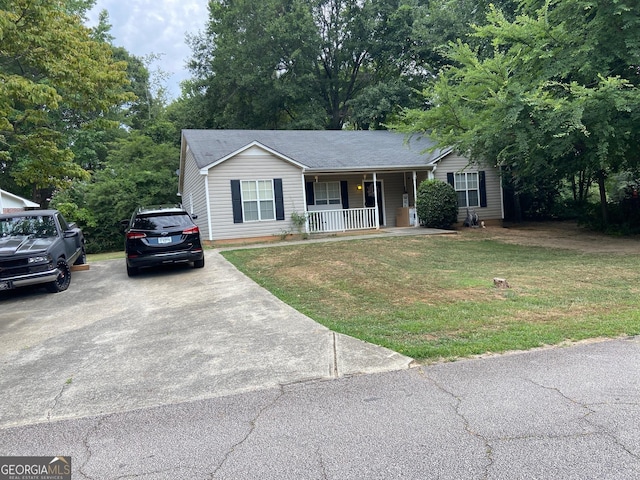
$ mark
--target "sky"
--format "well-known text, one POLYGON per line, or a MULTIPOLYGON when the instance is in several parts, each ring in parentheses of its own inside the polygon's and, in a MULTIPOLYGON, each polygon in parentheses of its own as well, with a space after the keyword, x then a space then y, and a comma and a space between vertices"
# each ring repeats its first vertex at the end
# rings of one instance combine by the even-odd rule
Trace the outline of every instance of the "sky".
POLYGON ((109 22, 112 26, 110 33, 114 38, 113 45, 123 47, 130 53, 141 58, 150 54, 162 55, 161 59, 151 64, 150 70, 154 71, 158 68, 169 75, 165 85, 168 91, 169 101, 180 96, 180 82, 191 76, 185 66, 191 54, 191 50, 185 39, 187 33, 196 34, 203 30, 208 14, 208 0, 97 0, 95 7, 88 14, 88 26, 95 26, 98 22, 99 11, 107 10, 109 14, 109 22))

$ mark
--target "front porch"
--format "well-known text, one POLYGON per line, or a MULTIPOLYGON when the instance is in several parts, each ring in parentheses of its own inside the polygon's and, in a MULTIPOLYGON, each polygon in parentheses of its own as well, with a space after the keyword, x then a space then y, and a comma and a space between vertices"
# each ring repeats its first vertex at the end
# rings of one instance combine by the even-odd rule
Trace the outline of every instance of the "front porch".
MULTIPOLYGON (((314 234, 323 233, 335 233, 351 231, 368 230, 378 230, 382 227, 378 213, 377 207, 365 207, 363 208, 339 209, 331 210, 313 211, 307 212, 307 221, 308 233, 314 234)), ((415 216, 415 208, 407 208, 400 214, 406 216, 406 220, 400 226, 396 218, 396 227, 417 227, 419 225, 415 216)))
POLYGON ((385 227, 400 227, 419 226, 415 216, 415 207, 418 183, 432 175, 430 168, 423 171, 405 171, 325 173, 304 176, 306 225, 304 230, 309 234, 337 233, 353 231, 376 230, 385 227))

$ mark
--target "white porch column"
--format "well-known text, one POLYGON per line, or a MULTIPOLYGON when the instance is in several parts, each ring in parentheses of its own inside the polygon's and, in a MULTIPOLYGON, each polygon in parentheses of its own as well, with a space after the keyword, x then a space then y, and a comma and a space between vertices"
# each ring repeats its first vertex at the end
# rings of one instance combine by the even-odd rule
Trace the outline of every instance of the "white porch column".
POLYGON ((304 172, 302 172, 301 177, 303 197, 304 201, 303 203, 304 205, 303 214, 305 217, 305 233, 308 235, 310 232, 309 218, 308 211, 307 199, 306 190, 306 184, 304 172))
MULTIPOLYGON (((417 172, 414 170, 412 173, 413 188, 414 198, 414 209, 418 208, 417 207, 417 172)), ((419 223, 417 217, 417 209, 414 223, 414 227, 418 227, 419 223)))
POLYGON ((414 200, 414 207, 416 206, 417 200, 417 172, 413 170, 412 175, 413 188, 414 200))
POLYGON ((377 173, 373 171, 373 180, 374 194, 374 198, 375 216, 376 230, 379 230, 380 226, 380 222, 378 206, 377 184, 377 173))

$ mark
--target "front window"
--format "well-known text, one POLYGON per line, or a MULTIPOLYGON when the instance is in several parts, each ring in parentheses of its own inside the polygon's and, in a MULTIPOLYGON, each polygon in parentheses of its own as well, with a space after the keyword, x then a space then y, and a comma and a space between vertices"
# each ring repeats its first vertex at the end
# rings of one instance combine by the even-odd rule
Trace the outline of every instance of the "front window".
POLYGON ((314 185, 315 205, 341 205, 341 195, 340 182, 316 182, 314 185))
POLYGON ((455 184, 454 186, 457 194, 459 207, 476 207, 480 205, 479 198, 479 188, 478 173, 476 172, 455 173, 455 184))
POLYGON ((275 204, 273 180, 258 180, 256 181, 241 181, 241 187, 243 214, 244 221, 250 221, 275 220, 275 204))

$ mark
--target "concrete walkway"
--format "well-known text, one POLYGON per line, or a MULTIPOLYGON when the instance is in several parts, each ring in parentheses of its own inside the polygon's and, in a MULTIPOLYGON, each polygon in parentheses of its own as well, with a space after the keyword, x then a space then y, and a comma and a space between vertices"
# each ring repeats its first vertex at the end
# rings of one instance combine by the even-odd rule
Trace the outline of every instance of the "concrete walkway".
POLYGON ((444 235, 457 235, 457 230, 448 230, 419 227, 388 227, 377 230, 353 231, 330 234, 313 234, 304 240, 294 240, 276 241, 265 243, 257 243, 241 244, 226 246, 221 246, 218 250, 229 250, 246 249, 273 246, 282 246, 325 242, 338 242, 371 238, 383 238, 403 236, 444 235))

